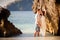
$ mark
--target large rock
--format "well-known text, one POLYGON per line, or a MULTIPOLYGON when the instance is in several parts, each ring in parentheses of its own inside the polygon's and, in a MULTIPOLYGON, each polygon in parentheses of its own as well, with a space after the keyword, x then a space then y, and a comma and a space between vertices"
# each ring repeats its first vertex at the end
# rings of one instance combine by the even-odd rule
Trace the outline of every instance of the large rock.
POLYGON ((22 32, 18 29, 9 21, 8 22, 8 18, 10 14, 9 10, 5 9, 1 7, 0 8, 0 37, 7 37, 15 35, 22 34, 22 32))
POLYGON ((56 0, 57 2, 56 1, 56 6, 58 11, 58 15, 59 19, 58 28, 57 34, 59 37, 60 33, 60 1, 56 0))
POLYGON ((59 7, 60 4, 58 2, 60 1, 58 0, 59 1, 53 0, 34 0, 33 3, 33 4, 32 8, 35 13, 36 13, 36 11, 38 7, 42 7, 41 10, 43 7, 44 5, 46 10, 46 16, 45 14, 46 19, 47 29, 46 30, 51 33, 53 33, 53 35, 57 34, 58 36, 60 34, 59 30, 60 32, 60 24, 59 26, 60 22, 60 16, 59 18, 60 14, 60 10, 59 12, 60 8, 59 10, 60 6, 59 7), (57 7, 57 2, 59 5, 57 7))

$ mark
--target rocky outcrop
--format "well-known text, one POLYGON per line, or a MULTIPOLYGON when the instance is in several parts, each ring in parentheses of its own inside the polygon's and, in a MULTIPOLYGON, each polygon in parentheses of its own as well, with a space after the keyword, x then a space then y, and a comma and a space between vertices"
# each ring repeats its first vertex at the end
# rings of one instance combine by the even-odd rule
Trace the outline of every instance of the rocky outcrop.
MULTIPOLYGON (((47 29, 46 30, 51 33, 53 33, 53 35, 58 34, 56 35, 60 34, 59 32, 60 28, 59 24, 60 24, 59 20, 60 18, 59 19, 60 13, 59 9, 60 10, 59 8, 60 6, 59 7, 60 3, 57 7, 57 3, 59 3, 55 1, 57 0, 34 0, 33 3, 32 10, 36 13, 37 8, 40 7, 41 7, 42 10, 44 5, 46 12, 45 18, 46 17, 47 29)), ((58 0, 58 1, 59 1, 60 0, 58 0)))
POLYGON ((9 14, 10 16, 10 11, 1 7, 0 8, 0 37, 7 37, 15 35, 22 34, 22 32, 13 25, 14 24, 9 21, 8 20, 9 14))
POLYGON ((59 15, 58 19, 59 17, 58 28, 57 34, 59 37, 60 33, 60 4, 59 0, 57 4, 56 2, 57 12, 58 10, 58 17, 59 15))

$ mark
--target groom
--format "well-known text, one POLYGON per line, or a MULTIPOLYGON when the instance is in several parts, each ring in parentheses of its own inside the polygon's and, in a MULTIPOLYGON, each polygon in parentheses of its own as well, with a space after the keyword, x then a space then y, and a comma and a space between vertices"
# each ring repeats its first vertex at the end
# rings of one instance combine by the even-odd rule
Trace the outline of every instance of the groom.
POLYGON ((39 36, 40 36, 40 32, 41 22, 40 18, 41 20, 42 13, 41 9, 38 9, 36 14, 35 15, 35 23, 36 27, 34 35, 34 37, 39 36))

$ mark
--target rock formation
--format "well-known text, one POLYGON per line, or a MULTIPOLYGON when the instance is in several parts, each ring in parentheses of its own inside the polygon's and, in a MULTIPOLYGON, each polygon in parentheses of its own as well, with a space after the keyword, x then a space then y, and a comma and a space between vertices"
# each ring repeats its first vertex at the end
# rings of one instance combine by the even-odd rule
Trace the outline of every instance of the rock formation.
POLYGON ((8 20, 9 14, 10 16, 10 11, 4 8, 0 7, 0 37, 7 37, 15 35, 22 34, 22 32, 18 29, 9 21, 8 20))
POLYGON ((59 26, 60 22, 59 19, 60 21, 60 10, 59 12, 60 8, 59 10, 60 6, 59 2, 58 4, 59 0, 34 0, 33 3, 32 9, 34 12, 35 14, 38 7, 40 7, 43 11, 43 5, 45 10, 46 10, 46 15, 45 16, 47 25, 47 29, 46 30, 51 33, 53 33, 54 36, 56 33, 56 35, 60 35, 60 31, 59 33, 60 29, 60 24, 59 26))
POLYGON ((58 13, 59 22, 58 23, 58 29, 57 34, 59 37, 60 33, 60 0, 56 0, 56 5, 58 13))

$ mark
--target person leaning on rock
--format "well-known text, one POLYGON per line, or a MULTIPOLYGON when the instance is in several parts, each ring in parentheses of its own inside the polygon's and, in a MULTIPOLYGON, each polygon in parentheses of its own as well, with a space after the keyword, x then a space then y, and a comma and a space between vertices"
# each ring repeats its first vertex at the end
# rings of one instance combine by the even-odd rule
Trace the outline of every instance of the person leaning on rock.
POLYGON ((40 36, 40 31, 41 23, 40 18, 41 20, 41 15, 40 14, 42 13, 41 9, 37 9, 37 13, 35 15, 35 24, 36 28, 34 33, 34 37, 39 36, 40 36))

